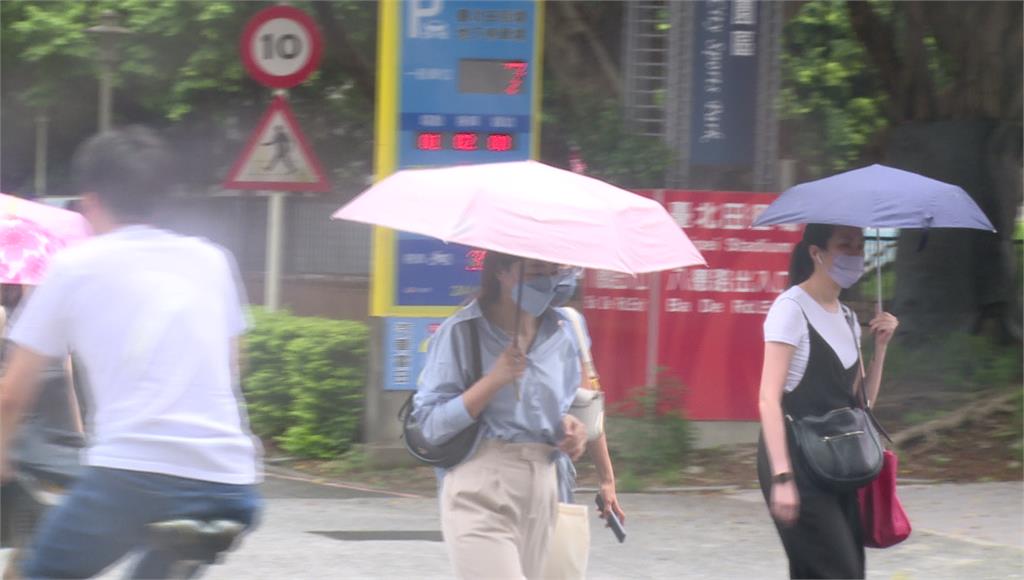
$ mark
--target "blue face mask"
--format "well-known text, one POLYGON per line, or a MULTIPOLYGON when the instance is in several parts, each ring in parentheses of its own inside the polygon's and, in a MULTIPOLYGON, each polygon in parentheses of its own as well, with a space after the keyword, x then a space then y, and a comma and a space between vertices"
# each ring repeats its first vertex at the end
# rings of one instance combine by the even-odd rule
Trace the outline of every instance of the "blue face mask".
POLYGON ((551 303, 552 307, 560 307, 568 304, 574 295, 577 287, 577 276, 576 272, 568 272, 560 276, 556 277, 554 292, 554 297, 551 303))
POLYGON ((527 279, 521 286, 517 284, 512 287, 511 296, 514 303, 520 304, 520 309, 535 317, 541 316, 550 305, 555 297, 556 291, 555 286, 556 278, 549 276, 541 276, 527 279), (523 291, 520 297, 520 287, 523 291))
POLYGON ((836 254, 830 267, 828 273, 834 282, 842 288, 846 289, 852 286, 860 279, 863 274, 865 261, 864 256, 856 255, 836 254))

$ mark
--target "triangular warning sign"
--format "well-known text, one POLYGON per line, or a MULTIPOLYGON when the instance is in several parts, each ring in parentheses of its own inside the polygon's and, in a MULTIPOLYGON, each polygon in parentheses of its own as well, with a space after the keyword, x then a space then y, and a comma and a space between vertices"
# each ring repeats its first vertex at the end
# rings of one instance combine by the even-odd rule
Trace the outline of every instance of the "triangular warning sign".
POLYGON ((281 96, 276 96, 246 145, 244 151, 232 168, 223 186, 228 189, 253 189, 277 191, 328 191, 330 187, 320 165, 304 135, 301 131, 285 99, 281 96))

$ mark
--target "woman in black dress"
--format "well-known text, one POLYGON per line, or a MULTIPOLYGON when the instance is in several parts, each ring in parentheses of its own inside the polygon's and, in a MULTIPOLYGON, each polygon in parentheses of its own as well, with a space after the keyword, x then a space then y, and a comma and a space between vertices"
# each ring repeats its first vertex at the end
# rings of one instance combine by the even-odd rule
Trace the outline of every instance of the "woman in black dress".
POLYGON ((762 428, 758 454, 758 478, 787 555, 792 578, 865 578, 864 545, 856 491, 840 493, 817 486, 805 469, 786 426, 787 417, 822 416, 833 409, 856 405, 856 389, 863 388, 870 406, 878 396, 886 350, 899 321, 891 314, 879 311, 868 325, 875 340, 874 358, 867 370, 865 382, 858 381, 863 367, 858 355, 859 327, 855 314, 839 302, 840 291, 853 285, 864 271, 864 235, 859 228, 809 223, 791 258, 790 288, 776 299, 765 320, 765 349, 759 404, 762 428))

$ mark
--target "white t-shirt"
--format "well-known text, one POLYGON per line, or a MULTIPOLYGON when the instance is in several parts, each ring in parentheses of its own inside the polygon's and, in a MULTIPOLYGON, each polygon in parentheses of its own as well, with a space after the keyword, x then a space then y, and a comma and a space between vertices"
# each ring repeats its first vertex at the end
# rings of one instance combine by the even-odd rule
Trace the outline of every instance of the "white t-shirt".
MULTIPOLYGON (((856 362, 858 355, 857 347, 852 338, 850 327, 842 309, 835 313, 827 311, 799 286, 794 286, 777 297, 771 307, 764 322, 764 341, 769 342, 780 342, 796 347, 788 372, 785 388, 786 392, 793 391, 802 379, 806 370, 810 354, 810 337, 807 325, 808 321, 836 353, 844 367, 848 369, 856 362)), ((854 327, 858 342, 861 337, 860 326, 855 313, 850 310, 854 323, 854 327)))
POLYGON ((231 341, 246 329, 242 291, 231 254, 210 243, 145 226, 129 226, 60 252, 49 265, 46 277, 26 301, 8 339, 28 349, 52 357, 75 351, 85 366, 91 388, 91 443, 85 457, 88 465, 156 473, 229 484, 251 484, 260 481, 258 442, 250 435, 241 393, 230 371, 231 341))

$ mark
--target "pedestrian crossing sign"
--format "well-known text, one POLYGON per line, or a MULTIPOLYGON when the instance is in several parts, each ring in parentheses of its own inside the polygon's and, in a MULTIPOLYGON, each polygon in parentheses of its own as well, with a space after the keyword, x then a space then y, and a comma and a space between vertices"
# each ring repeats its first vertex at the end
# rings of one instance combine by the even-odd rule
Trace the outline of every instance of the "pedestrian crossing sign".
POLYGON ((297 123, 284 97, 277 96, 251 136, 243 152, 230 171, 224 185, 225 189, 252 189, 272 191, 328 191, 330 186, 317 159, 297 123))

